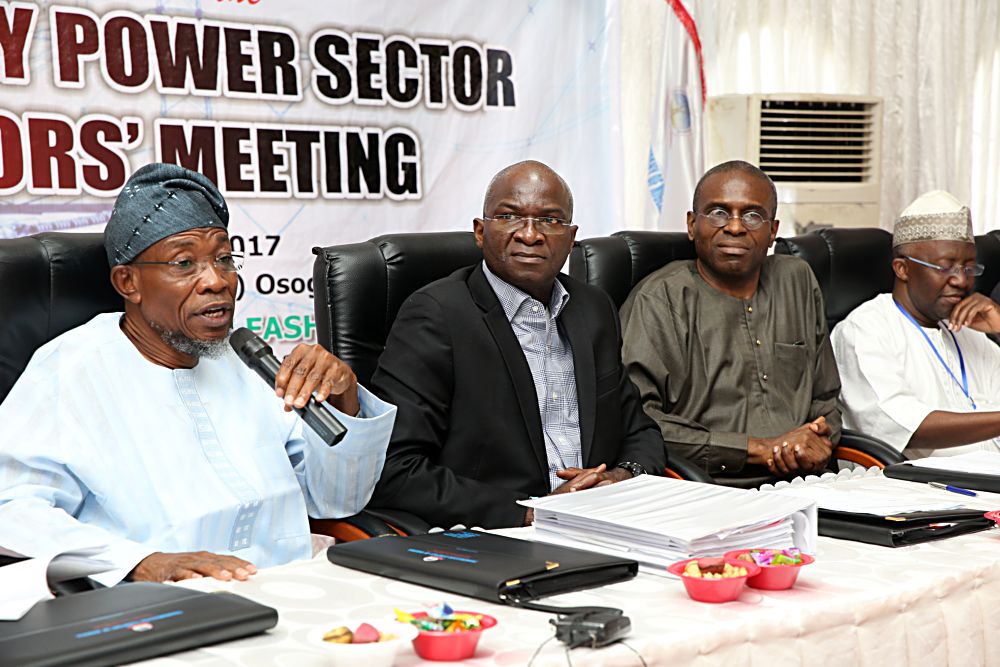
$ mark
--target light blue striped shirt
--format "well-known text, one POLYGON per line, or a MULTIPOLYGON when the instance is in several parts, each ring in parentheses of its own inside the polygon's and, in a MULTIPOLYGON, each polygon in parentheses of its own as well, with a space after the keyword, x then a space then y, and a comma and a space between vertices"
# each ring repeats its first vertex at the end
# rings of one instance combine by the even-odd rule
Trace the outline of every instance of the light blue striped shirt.
POLYGON ((504 281, 491 272, 484 262, 483 270, 504 311, 524 354, 532 375, 541 420, 549 471, 550 486, 553 490, 565 481, 556 476, 556 471, 582 465, 582 451, 575 371, 572 349, 568 338, 558 325, 558 318, 571 296, 557 279, 554 284, 549 304, 543 304, 526 293, 504 281))
POLYGON ((205 551, 236 555, 262 568, 312 556, 307 515, 322 518, 352 515, 364 507, 381 472, 396 410, 361 388, 361 418, 337 414, 349 433, 335 448, 322 443, 295 413, 283 412, 281 399, 230 351, 220 359, 201 359, 195 368, 170 370, 147 361, 119 329, 120 314, 104 314, 40 347, 0 409, 0 546, 30 556, 86 546, 107 545, 103 558, 119 566, 114 572, 94 577, 105 584, 118 581, 151 552, 205 551))

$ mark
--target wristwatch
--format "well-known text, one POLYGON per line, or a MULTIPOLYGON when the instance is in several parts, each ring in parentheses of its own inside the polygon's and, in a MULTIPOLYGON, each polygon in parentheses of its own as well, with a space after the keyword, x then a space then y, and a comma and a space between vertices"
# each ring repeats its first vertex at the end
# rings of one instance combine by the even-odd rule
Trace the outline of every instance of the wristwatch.
POLYGON ((624 469, 630 472, 633 478, 647 473, 641 464, 633 462, 626 461, 617 463, 617 467, 624 469))

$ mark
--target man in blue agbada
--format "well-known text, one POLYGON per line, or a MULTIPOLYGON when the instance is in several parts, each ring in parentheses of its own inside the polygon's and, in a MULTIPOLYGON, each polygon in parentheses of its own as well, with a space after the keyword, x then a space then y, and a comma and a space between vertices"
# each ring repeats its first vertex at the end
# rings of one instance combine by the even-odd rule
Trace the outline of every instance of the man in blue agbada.
POLYGON ((272 389, 239 360, 226 341, 232 326, 240 258, 230 248, 227 205, 212 182, 200 174, 173 165, 153 164, 136 171, 118 198, 104 234, 113 286, 124 298, 124 313, 102 314, 39 348, 0 409, 0 547, 29 556, 98 545, 117 569, 94 578, 107 585, 125 578, 161 581, 203 576, 244 579, 259 568, 312 556, 308 517, 341 517, 362 510, 381 471, 396 409, 361 389, 348 366, 318 345, 299 344, 284 361, 272 389), (313 394, 336 410, 349 432, 337 447, 328 447, 292 412, 313 394))

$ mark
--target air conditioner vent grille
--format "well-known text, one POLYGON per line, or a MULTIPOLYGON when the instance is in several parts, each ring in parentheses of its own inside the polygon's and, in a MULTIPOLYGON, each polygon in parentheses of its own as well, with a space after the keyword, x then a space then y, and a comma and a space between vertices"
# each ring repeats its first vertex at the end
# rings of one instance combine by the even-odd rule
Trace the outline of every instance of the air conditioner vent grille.
POLYGON ((867 183, 876 177, 875 155, 876 104, 864 102, 829 101, 798 101, 765 99, 760 102, 760 167, 776 182, 867 183))

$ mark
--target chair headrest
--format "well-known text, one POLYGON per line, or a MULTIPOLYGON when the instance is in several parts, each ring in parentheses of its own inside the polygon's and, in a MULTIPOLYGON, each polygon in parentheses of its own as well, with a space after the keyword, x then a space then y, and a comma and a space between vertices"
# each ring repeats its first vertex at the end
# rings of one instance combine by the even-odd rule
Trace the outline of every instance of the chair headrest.
POLYGON ((0 316, 4 324, 0 328, 0 401, 5 397, 37 348, 59 335, 88 321, 99 313, 123 310, 123 299, 112 288, 109 277, 110 271, 103 243, 103 235, 99 233, 50 233, 0 241, 0 316))
POLYGON ((621 307, 635 285, 651 273, 675 260, 695 258, 694 245, 683 232, 623 231, 614 234, 610 237, 600 237, 582 240, 575 244, 570 259, 570 275, 578 279, 601 288, 609 294, 617 307, 621 307))
POLYGON ((415 291, 462 268, 482 261, 482 251, 477 247, 473 232, 386 234, 365 242, 312 249, 316 256, 314 264, 315 308, 318 342, 350 365, 361 383, 367 383, 375 369, 391 327, 402 304, 415 291))

